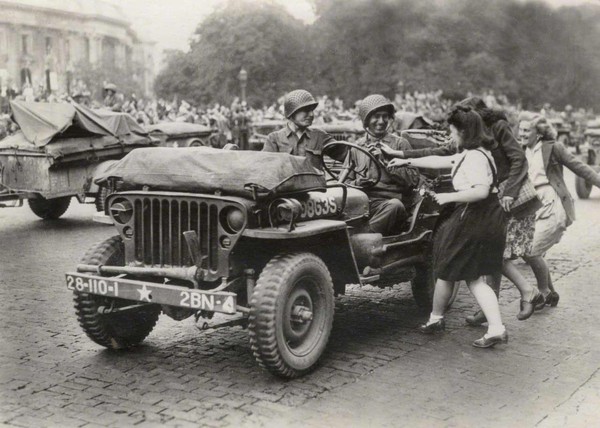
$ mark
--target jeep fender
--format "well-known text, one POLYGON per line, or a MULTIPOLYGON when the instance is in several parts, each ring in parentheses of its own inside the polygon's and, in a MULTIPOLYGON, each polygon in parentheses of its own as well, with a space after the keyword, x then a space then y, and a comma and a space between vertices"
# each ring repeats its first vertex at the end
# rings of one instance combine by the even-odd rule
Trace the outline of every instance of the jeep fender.
POLYGON ((360 283, 360 278, 346 223, 341 221, 321 219, 298 224, 296 229, 289 231, 285 228, 246 229, 243 233, 243 237, 238 243, 234 252, 239 256, 251 254, 256 267, 261 269, 272 257, 283 252, 298 251, 309 251, 319 256, 327 266, 331 274, 336 294, 344 294, 345 284, 360 283))

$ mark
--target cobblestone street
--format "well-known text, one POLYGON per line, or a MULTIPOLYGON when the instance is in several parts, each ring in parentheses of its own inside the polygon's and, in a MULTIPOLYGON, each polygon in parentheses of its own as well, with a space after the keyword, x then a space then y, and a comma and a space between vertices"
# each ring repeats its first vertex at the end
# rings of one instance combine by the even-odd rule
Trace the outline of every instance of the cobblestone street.
MULTIPOLYGON (((67 214, 58 221, 41 221, 26 207, 0 209, 0 296, 6 305, 0 314, 0 423, 11 427, 39 427, 206 426, 210 427, 265 426, 339 427, 360 426, 462 427, 467 426, 573 427, 594 426, 600 417, 600 314, 600 295, 596 289, 600 272, 600 189, 594 189, 589 200, 576 200, 578 219, 548 256, 556 288, 561 295, 559 306, 536 313, 527 321, 517 321, 519 301, 517 289, 504 282, 500 308, 510 336, 509 345, 490 350, 473 348, 470 342, 484 334, 485 329, 465 326, 464 318, 476 310, 476 303, 464 285, 447 318, 447 331, 444 335, 423 336, 415 329, 427 316, 415 306, 408 283, 388 289, 350 286, 347 295, 337 299, 334 326, 326 354, 316 371, 298 380, 282 381, 259 368, 251 353, 246 330, 237 325, 213 329, 214 324, 228 319, 214 317, 204 331, 191 318, 178 323, 164 315, 143 345, 131 351, 111 352, 91 342, 77 324, 71 293, 65 288, 64 273, 73 269, 87 248, 96 242, 116 234, 112 227, 92 222, 93 205, 79 205, 74 199, 67 214)), ((528 267, 521 263, 520 267, 531 281, 535 280, 528 267)), ((573 194, 573 175, 566 171, 566 180, 573 194)))

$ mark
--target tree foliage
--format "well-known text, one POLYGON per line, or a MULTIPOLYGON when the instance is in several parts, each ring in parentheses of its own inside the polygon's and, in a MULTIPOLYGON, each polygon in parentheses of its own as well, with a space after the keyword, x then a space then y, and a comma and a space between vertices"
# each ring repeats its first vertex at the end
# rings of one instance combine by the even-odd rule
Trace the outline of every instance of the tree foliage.
POLYGON ((200 102, 228 102, 239 93, 238 73, 242 66, 249 72, 248 95, 252 103, 270 103, 287 91, 300 87, 353 101, 374 92, 392 95, 400 89, 408 91, 441 89, 455 96, 492 89, 533 108, 546 101, 562 107, 566 103, 600 108, 600 7, 591 5, 554 9, 540 2, 506 0, 313 0, 317 18, 311 25, 306 25, 290 16, 285 10, 271 2, 249 3, 244 0, 232 0, 201 23, 196 30, 189 52, 171 54, 167 67, 159 76, 156 83, 157 93, 162 96, 178 95, 200 102))

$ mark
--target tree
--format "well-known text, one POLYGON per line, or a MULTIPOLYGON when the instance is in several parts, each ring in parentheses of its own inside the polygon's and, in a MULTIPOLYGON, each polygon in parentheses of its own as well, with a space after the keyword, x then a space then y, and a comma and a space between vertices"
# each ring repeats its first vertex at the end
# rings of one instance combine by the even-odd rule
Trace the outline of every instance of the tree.
POLYGON ((187 97, 195 101, 229 103, 239 92, 238 72, 242 66, 249 72, 248 95, 252 104, 271 103, 287 91, 302 87, 315 93, 341 97, 349 104, 371 93, 380 93, 392 97, 398 89, 397 84, 401 80, 406 91, 425 91, 442 89, 455 97, 491 89, 522 101, 527 108, 536 108, 546 101, 560 108, 566 104, 600 107, 600 7, 591 5, 554 9, 541 2, 509 0, 318 0, 312 0, 317 18, 311 26, 304 25, 271 1, 249 3, 245 0, 231 0, 197 26, 190 52, 171 54, 167 68, 157 77, 156 90, 161 95, 187 97))
POLYGON ((306 85, 312 77, 311 62, 306 48, 304 24, 292 17, 280 6, 272 2, 250 3, 245 0, 230 0, 223 9, 215 12, 202 22, 196 29, 189 53, 173 55, 170 59, 167 68, 158 76, 156 87, 158 93, 162 95, 174 93, 198 102, 216 101, 228 103, 241 92, 237 75, 243 66, 248 73, 248 100, 254 104, 276 99, 291 89, 306 85))

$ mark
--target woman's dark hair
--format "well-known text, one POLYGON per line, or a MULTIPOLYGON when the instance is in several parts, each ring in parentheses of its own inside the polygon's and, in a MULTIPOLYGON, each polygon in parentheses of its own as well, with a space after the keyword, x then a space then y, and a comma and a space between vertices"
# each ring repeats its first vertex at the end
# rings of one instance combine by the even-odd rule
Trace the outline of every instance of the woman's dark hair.
POLYGON ((490 128, 497 122, 501 120, 508 122, 507 114, 503 111, 489 108, 481 98, 475 96, 471 96, 461 101, 457 105, 465 106, 466 107, 470 107, 474 110, 480 115, 483 120, 485 125, 490 128))
POLYGON ((481 117, 477 112, 470 107, 458 104, 453 107, 447 120, 448 124, 456 127, 461 134, 462 143, 461 147, 468 150, 482 147, 486 149, 493 148, 494 142, 488 133, 481 117))

